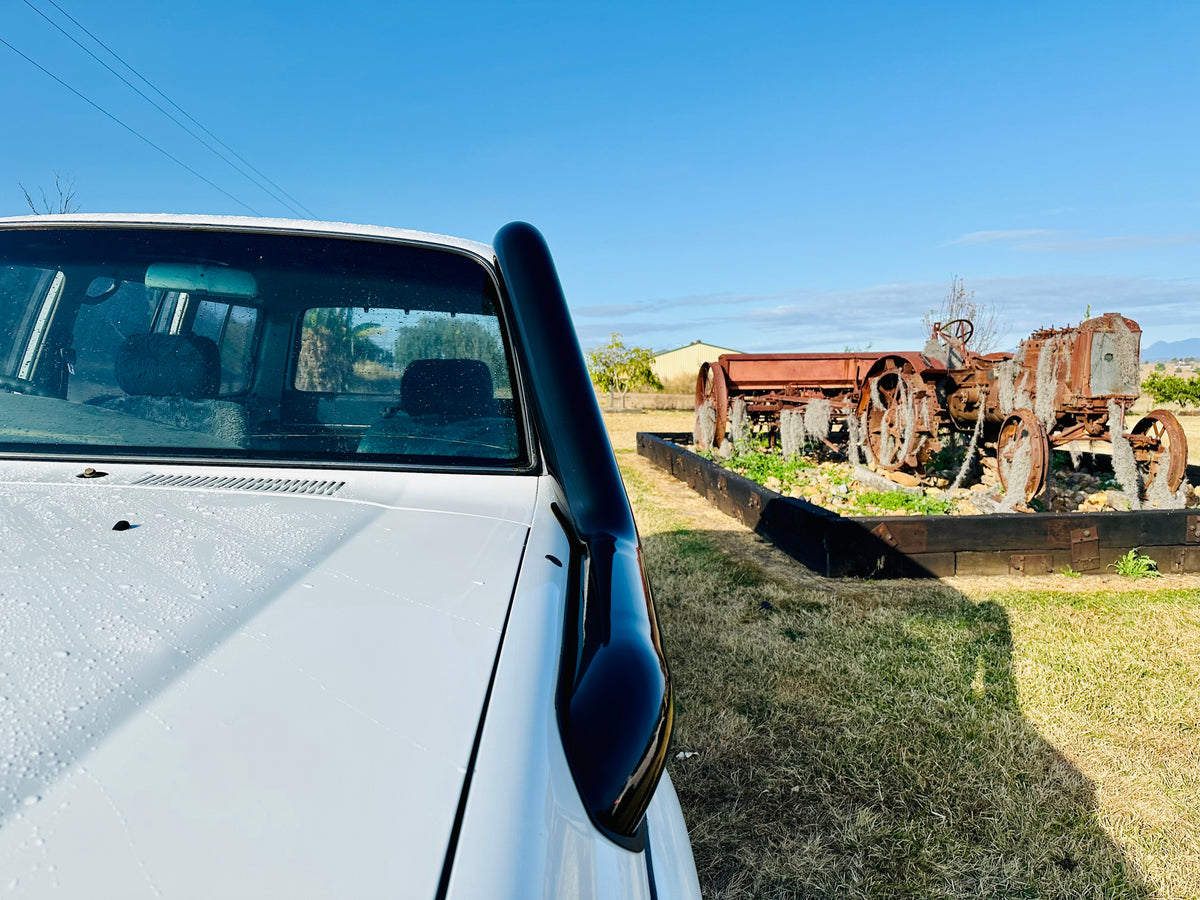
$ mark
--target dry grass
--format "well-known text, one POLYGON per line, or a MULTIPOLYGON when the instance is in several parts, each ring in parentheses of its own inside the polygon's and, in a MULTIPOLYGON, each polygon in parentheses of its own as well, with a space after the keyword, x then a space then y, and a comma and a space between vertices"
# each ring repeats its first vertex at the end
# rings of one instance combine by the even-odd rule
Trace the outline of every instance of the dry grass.
POLYGON ((694 393, 697 377, 697 372, 692 372, 674 376, 669 378, 662 379, 663 388, 665 392, 680 394, 685 394, 690 395, 694 393))
POLYGON ((633 453, 636 430, 690 431, 687 413, 610 416, 612 438, 640 524, 677 687, 676 751, 697 754, 671 760, 707 898, 950 897, 1200 898, 1200 769, 1200 596, 1193 579, 1171 578, 1147 592, 1119 579, 959 580, 950 583, 837 581, 819 578, 774 550, 633 453))

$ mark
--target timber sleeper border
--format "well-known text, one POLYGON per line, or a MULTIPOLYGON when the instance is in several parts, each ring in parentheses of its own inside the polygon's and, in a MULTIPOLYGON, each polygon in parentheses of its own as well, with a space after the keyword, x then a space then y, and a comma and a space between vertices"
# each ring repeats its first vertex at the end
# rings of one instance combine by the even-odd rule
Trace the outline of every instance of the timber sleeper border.
MULTIPOLYGON (((1155 560, 1162 574, 1200 573, 1200 510, 1164 510, 1094 513, 1022 513, 963 516, 846 517, 803 500, 784 496, 689 451, 690 433, 637 434, 638 453, 820 575, 836 577, 941 577, 959 575, 1042 575, 1069 569, 1085 574, 1111 574, 1109 565, 1133 548, 1155 560)), ((1189 466, 1189 478, 1200 476, 1197 467, 1189 466)))

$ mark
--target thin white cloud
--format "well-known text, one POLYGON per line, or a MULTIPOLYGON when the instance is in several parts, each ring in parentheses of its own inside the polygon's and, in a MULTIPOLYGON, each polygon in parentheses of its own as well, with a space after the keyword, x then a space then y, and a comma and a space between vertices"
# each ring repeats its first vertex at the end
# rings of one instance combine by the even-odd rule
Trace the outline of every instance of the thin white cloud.
POLYGON ((1061 239, 1068 233, 1060 230, 1038 229, 1018 229, 1014 230, 989 230, 970 232, 947 242, 941 246, 978 246, 988 244, 1006 244, 1014 251, 1030 253, 1071 253, 1108 252, 1177 246, 1200 243, 1200 232, 1191 232, 1167 234, 1136 234, 1091 238, 1061 239))
POLYGON ((1016 245, 1013 249, 1023 252, 1048 253, 1071 253, 1105 251, 1115 251, 1176 246, 1200 243, 1200 232, 1191 232, 1159 235, 1129 235, 1067 241, 1035 241, 1016 245))
POLYGON ((682 308, 687 309, 695 309, 716 306, 723 307, 765 301, 777 298, 778 295, 758 295, 706 294, 648 300, 631 304, 591 305, 572 309, 572 315, 577 317, 600 318, 610 318, 634 314, 649 314, 682 308))
POLYGON ((641 313, 647 311, 647 306, 643 304, 615 304, 609 305, 588 306, 571 309, 574 318, 613 318, 641 313))
MULTIPOLYGON (((585 347, 604 342, 611 331, 621 332, 629 344, 658 348, 680 346, 697 338, 748 352, 843 352, 847 347, 883 351, 920 349, 925 342, 922 314, 938 307, 947 290, 946 282, 879 285, 844 291, 795 290, 783 297, 733 298, 728 306, 715 303, 692 306, 693 314, 642 315, 578 320, 581 341, 585 347)), ((1200 282, 1162 279, 1065 276, 1021 276, 966 280, 977 301, 998 308, 1004 333, 1000 345, 1010 349, 1040 327, 1077 325, 1088 313, 1120 312, 1142 324, 1144 347, 1156 341, 1200 337, 1200 282)), ((676 309, 677 305, 666 299, 659 308, 676 309)), ((680 306, 695 298, 678 298, 680 306)))
POLYGON ((986 230, 967 233, 947 242, 942 246, 963 245, 970 246, 991 243, 1009 243, 1047 237, 1060 234, 1060 231, 1043 229, 1019 229, 1017 230, 986 230))

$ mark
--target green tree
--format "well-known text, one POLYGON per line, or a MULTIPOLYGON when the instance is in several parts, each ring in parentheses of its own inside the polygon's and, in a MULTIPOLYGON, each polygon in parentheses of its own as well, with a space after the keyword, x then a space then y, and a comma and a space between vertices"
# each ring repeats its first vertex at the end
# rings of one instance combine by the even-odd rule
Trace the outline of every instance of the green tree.
POLYGON ((494 387, 502 391, 510 389, 510 385, 507 360, 496 319, 489 316, 450 315, 445 313, 432 313, 422 316, 412 325, 403 329, 395 341, 394 350, 394 368, 401 373, 412 360, 445 358, 454 359, 473 359, 483 361, 491 371, 494 387))
POLYGON ((1156 403, 1172 402, 1185 406, 1200 406, 1200 376, 1185 379, 1177 375, 1166 375, 1156 370, 1151 372, 1141 386, 1143 392, 1150 395, 1156 403))
POLYGON ((307 310, 304 318, 301 344, 297 365, 296 388, 303 391, 332 392, 352 390, 355 365, 361 362, 384 362, 388 353, 369 338, 386 330, 377 322, 355 322, 356 309, 351 307, 326 307, 307 310))
POLYGON ((636 347, 626 347, 620 333, 612 333, 608 344, 592 349, 587 355, 587 364, 593 383, 610 393, 610 409, 614 407, 616 393, 621 395, 621 409, 625 408, 626 396, 630 390, 640 387, 651 387, 657 390, 663 390, 662 383, 651 368, 653 356, 651 349, 636 347))

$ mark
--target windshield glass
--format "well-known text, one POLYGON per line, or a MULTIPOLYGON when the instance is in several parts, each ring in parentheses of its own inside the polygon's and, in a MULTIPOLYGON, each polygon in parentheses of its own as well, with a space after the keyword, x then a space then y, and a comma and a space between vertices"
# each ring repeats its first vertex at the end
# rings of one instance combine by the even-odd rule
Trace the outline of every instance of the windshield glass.
POLYGON ((0 453, 141 456, 263 461, 509 467, 527 465, 511 353, 493 276, 478 260, 450 250, 353 239, 249 232, 107 227, 100 228, 0 230, 0 453))

